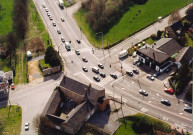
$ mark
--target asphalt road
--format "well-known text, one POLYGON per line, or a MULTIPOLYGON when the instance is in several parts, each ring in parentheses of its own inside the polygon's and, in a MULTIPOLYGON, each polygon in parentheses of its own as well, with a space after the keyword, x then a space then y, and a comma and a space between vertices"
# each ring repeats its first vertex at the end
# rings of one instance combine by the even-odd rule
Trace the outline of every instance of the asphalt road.
MULTIPOLYGON (((84 35, 81 36, 80 30, 71 18, 73 17, 68 15, 68 9, 60 9, 57 3, 57 0, 50 0, 46 1, 42 0, 33 0, 43 21, 50 35, 52 40, 55 47, 59 51, 65 62, 66 67, 65 74, 70 74, 89 81, 89 82, 98 84, 106 89, 106 93, 111 94, 118 98, 123 97, 123 101, 128 105, 142 112, 150 115, 160 119, 176 126, 190 131, 192 122, 191 118, 191 114, 187 113, 183 111, 184 103, 178 104, 177 99, 173 96, 156 90, 156 84, 153 89, 150 85, 152 84, 144 84, 144 82, 140 82, 141 84, 141 88, 147 90, 149 94, 147 98, 139 94, 139 90, 138 77, 130 78, 126 76, 122 77, 121 69, 120 67, 122 62, 123 69, 125 70, 134 68, 123 61, 119 62, 118 56, 117 54, 124 48, 128 48, 128 43, 134 42, 138 42, 146 36, 151 33, 146 32, 144 37, 144 33, 138 37, 137 36, 139 34, 135 34, 136 36, 130 38, 124 42, 125 45, 122 43, 110 50, 102 50, 94 48, 90 45, 84 35), (101 81, 97 82, 93 80, 93 76, 98 75, 90 70, 93 66, 97 66, 98 63, 102 63, 104 65, 104 69, 100 69, 100 72, 104 72, 106 74, 106 78, 100 77, 101 81), (71 41, 71 51, 68 52, 65 48, 64 43, 63 44, 60 37, 64 37, 65 41, 71 41), (170 100, 172 105, 169 107, 160 103, 161 98, 170 100), (54 20, 53 21, 49 20, 45 8, 41 7, 44 2, 54 20), (108 74, 115 73, 118 77, 118 79, 114 79, 108 74), (74 53, 76 49, 80 50, 80 54, 79 56, 74 53), (88 62, 86 63, 82 61, 83 56, 87 58, 88 62), (88 71, 87 73, 82 70, 83 66, 87 67, 88 71), (81 44, 79 44, 75 41, 81 39, 81 44), (57 29, 60 29, 61 34, 57 34, 57 29), (63 22, 61 21, 61 17, 64 17, 65 21, 63 22), (56 22, 56 27, 53 26, 52 22, 56 22), (110 69, 110 64, 112 65, 110 69), (93 53, 92 48, 94 51, 93 53)), ((55 86, 58 85, 58 81, 53 80, 50 82, 45 82, 41 84, 33 87, 28 88, 27 90, 23 89, 11 94, 10 98, 11 102, 16 103, 22 106, 23 110, 23 117, 22 126, 25 121, 31 121, 35 114, 40 113, 44 107, 55 86)), ((153 26, 151 26, 147 31, 151 31, 153 26)), ((165 22, 164 25, 158 24, 162 27, 166 26, 165 22)), ((139 77, 142 77, 141 73, 139 77)), ((164 22, 167 20, 163 20, 164 22)))

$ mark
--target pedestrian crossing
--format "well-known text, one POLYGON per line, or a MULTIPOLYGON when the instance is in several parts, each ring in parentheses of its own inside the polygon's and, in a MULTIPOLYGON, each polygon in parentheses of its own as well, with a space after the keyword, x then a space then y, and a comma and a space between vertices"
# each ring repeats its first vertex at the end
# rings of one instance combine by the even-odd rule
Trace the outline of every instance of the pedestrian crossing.
MULTIPOLYGON (((114 80, 116 80, 110 76, 107 76, 107 77, 103 79, 99 82, 96 84, 103 87, 105 85, 109 83, 114 80)), ((121 76, 121 73, 117 71, 113 74, 116 74, 119 79, 119 76, 121 76)))
MULTIPOLYGON (((76 49, 71 49, 71 51, 60 51, 60 54, 61 52, 64 57, 65 57, 73 55, 76 55, 75 50, 76 49)), ((80 53, 81 55, 81 53, 91 51, 91 49, 89 48, 80 48, 82 49, 78 49, 80 53)))

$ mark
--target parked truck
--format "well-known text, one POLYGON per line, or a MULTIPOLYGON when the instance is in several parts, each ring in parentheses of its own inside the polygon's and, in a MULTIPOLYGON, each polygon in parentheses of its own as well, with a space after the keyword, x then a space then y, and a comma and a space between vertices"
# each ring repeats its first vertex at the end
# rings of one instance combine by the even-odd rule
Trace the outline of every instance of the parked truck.
POLYGON ((64 4, 63 0, 58 0, 59 2, 59 6, 62 7, 64 6, 64 4))

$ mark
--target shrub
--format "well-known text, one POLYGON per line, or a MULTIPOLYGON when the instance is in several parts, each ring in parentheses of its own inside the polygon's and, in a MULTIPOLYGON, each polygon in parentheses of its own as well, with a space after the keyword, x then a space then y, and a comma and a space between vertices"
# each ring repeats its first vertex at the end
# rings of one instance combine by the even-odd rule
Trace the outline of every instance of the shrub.
POLYGON ((162 33, 162 31, 158 30, 157 33, 157 40, 161 39, 162 33))
POLYGON ((131 56, 132 56, 132 55, 134 52, 134 48, 132 47, 128 49, 128 55, 131 56))
POLYGON ((150 37, 152 40, 156 40, 157 38, 156 34, 152 34, 150 37))
POLYGON ((58 54, 54 49, 52 46, 50 46, 46 49, 45 58, 45 62, 50 64, 52 66, 56 66, 61 65, 61 63, 60 58, 58 54))

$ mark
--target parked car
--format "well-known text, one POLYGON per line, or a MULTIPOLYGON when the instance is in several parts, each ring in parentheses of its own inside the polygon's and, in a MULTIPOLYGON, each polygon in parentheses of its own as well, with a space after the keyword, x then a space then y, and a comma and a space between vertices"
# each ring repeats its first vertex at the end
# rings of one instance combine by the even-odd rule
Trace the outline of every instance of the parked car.
POLYGON ((58 29, 57 28, 57 33, 60 34, 61 34, 61 31, 58 29))
POLYGON ((26 122, 25 125, 25 131, 28 131, 29 129, 29 122, 26 122))
POLYGON ((80 40, 76 40, 79 45, 81 42, 80 40))
POLYGON ((88 69, 86 67, 82 67, 83 71, 88 72, 88 69))
POLYGON ((115 79, 117 79, 117 75, 113 73, 110 73, 110 76, 115 79))
POLYGON ((174 92, 175 91, 170 88, 165 88, 164 91, 168 93, 173 94, 174 92))
POLYGON ((140 60, 134 60, 133 65, 136 65, 139 61, 140 60))
POLYGON ((139 90, 139 93, 145 96, 148 96, 148 92, 144 90, 139 90))
POLYGON ((45 8, 46 8, 46 6, 43 2, 42 7, 45 8))
POLYGON ((15 88, 14 83, 12 83, 11 86, 11 90, 14 90, 15 88))
POLYGON ((62 18, 61 16, 61 21, 64 22, 65 21, 63 16, 62 18))
POLYGON ((184 111, 191 113, 192 113, 192 107, 184 107, 184 111))
POLYGON ((98 82, 100 81, 100 78, 98 76, 94 76, 93 79, 98 82))
POLYGON ((139 71, 137 69, 133 69, 133 73, 138 74, 139 74, 139 71))
POLYGON ((143 63, 139 61, 137 64, 137 67, 140 67, 143 63))
POLYGON ((56 23, 55 22, 52 23, 54 27, 55 25, 56 27, 56 23))
POLYGON ((45 11, 48 12, 50 11, 46 8, 45 11))
POLYGON ((147 75, 146 77, 151 80, 153 81, 155 79, 152 75, 148 74, 147 75))
POLYGON ((61 40, 64 44, 65 40, 64 37, 61 37, 61 40))
POLYGON ((166 105, 169 106, 171 105, 171 102, 169 100, 165 100, 163 99, 162 98, 161 103, 166 105))
POLYGON ((75 50, 75 53, 78 55, 80 55, 80 51, 79 50, 75 50))
POLYGON ((132 77, 133 76, 133 72, 131 71, 126 71, 126 74, 132 77))
POLYGON ((157 70, 153 75, 154 77, 158 77, 160 74, 159 70, 158 72, 157 70))
POLYGON ((81 59, 85 62, 88 62, 88 60, 84 57, 81 59))
POLYGON ((103 64, 99 63, 98 66, 99 67, 102 69, 104 69, 104 68, 103 64))
POLYGON ((99 73, 101 77, 105 78, 106 77, 105 73, 101 72, 99 73))

